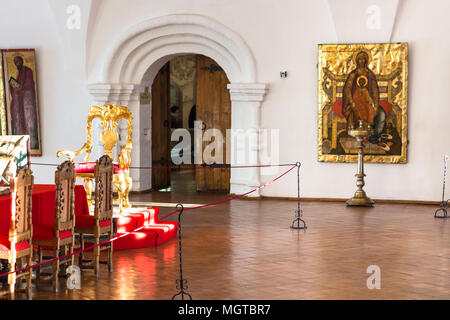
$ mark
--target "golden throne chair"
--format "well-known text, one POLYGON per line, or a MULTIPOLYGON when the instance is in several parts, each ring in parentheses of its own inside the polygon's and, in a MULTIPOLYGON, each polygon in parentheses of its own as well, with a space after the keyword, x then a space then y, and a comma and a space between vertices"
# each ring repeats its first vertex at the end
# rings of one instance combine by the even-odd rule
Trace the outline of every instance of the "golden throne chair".
POLYGON ((132 147, 131 134, 132 136, 132 115, 127 107, 108 104, 100 107, 92 105, 88 113, 87 128, 87 141, 79 151, 61 150, 57 152, 57 157, 64 155, 74 162, 74 158, 85 151, 86 155, 83 163, 75 163, 75 169, 77 178, 83 178, 84 182, 89 206, 91 206, 94 200, 92 193, 94 189, 93 184, 95 166, 96 162, 90 160, 92 149, 92 121, 95 119, 100 119, 101 126, 103 130, 101 133, 101 141, 104 148, 104 153, 114 161, 114 157, 112 151, 117 142, 118 134, 115 130, 120 119, 124 119, 128 122, 126 142, 118 154, 118 162, 114 162, 113 184, 118 197, 113 200, 119 203, 120 213, 124 207, 130 207, 128 197, 132 182, 129 172, 130 162, 130 154, 132 147))

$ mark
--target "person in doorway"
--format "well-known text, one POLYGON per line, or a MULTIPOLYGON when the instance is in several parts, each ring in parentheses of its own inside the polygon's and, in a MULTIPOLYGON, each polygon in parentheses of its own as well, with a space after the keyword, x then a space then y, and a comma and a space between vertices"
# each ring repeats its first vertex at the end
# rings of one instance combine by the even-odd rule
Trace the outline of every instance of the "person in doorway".
POLYGON ((179 107, 177 106, 172 106, 170 110, 171 114, 171 128, 182 128, 182 122, 181 111, 179 107))
POLYGON ((194 105, 191 109, 189 116, 189 121, 188 119, 189 127, 190 128, 194 128, 194 123, 196 120, 196 105, 194 105))

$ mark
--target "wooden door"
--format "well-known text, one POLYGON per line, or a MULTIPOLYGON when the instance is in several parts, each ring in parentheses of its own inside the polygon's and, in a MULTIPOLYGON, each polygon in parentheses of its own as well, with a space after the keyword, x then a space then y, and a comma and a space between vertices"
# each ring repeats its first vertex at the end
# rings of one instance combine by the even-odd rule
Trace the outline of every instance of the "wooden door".
MULTIPOLYGON (((230 95, 226 85, 230 83, 223 69, 213 60, 201 55, 197 55, 196 98, 196 121, 203 121, 203 134, 207 130, 213 128, 221 130, 223 138, 223 159, 221 164, 217 164, 221 168, 200 168, 196 169, 197 191, 224 191, 229 192, 230 184, 230 168, 222 168, 226 165, 226 130, 231 128, 231 106, 230 95)), ((201 152, 203 153, 204 148, 211 142, 203 142, 201 152)))
POLYGON ((169 62, 161 68, 154 80, 152 87, 152 167, 155 167, 152 171, 152 189, 157 190, 169 187, 170 185, 170 148, 170 77, 170 68, 169 62))

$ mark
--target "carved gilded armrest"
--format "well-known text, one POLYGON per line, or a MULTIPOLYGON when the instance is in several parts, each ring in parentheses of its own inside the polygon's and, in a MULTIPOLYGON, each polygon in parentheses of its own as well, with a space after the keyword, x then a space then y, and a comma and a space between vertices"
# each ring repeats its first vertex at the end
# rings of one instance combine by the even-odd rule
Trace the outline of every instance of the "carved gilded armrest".
POLYGON ((131 159, 130 158, 130 154, 132 146, 132 144, 131 143, 127 143, 126 145, 122 147, 121 151, 119 154, 119 165, 120 169, 124 170, 128 170, 130 166, 131 159))
POLYGON ((71 162, 74 162, 74 158, 83 152, 83 151, 88 150, 90 149, 88 143, 85 143, 82 148, 77 151, 63 150, 58 151, 57 153, 57 157, 60 157, 64 155, 68 157, 71 162))

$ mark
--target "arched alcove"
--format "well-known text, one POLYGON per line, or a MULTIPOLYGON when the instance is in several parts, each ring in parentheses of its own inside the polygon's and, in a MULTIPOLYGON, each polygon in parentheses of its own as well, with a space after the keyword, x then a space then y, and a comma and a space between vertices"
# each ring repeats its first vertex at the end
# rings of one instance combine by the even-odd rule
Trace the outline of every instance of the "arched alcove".
MULTIPOLYGON (((258 130, 260 126, 259 108, 267 90, 267 85, 255 82, 257 77, 254 57, 243 39, 232 30, 212 19, 201 15, 180 15, 176 14, 153 18, 142 22, 126 30, 103 52, 99 53, 93 68, 89 73, 88 89, 98 104, 114 103, 128 106, 134 115, 133 134, 132 166, 149 166, 148 153, 151 148, 151 141, 144 139, 145 130, 140 119, 141 111, 137 89, 145 73, 148 77, 154 77, 162 66, 176 55, 185 54, 201 54, 211 58, 221 65, 230 80, 229 86, 232 108, 231 130, 258 130)), ((230 193, 246 192, 260 183, 259 168, 231 170, 230 193)), ((149 189, 151 181, 151 170, 133 170, 132 174, 134 191, 149 189)), ((252 153, 249 158, 258 161, 259 148, 254 146, 249 151, 247 146, 240 146, 231 144, 232 153, 248 152, 252 153)))

